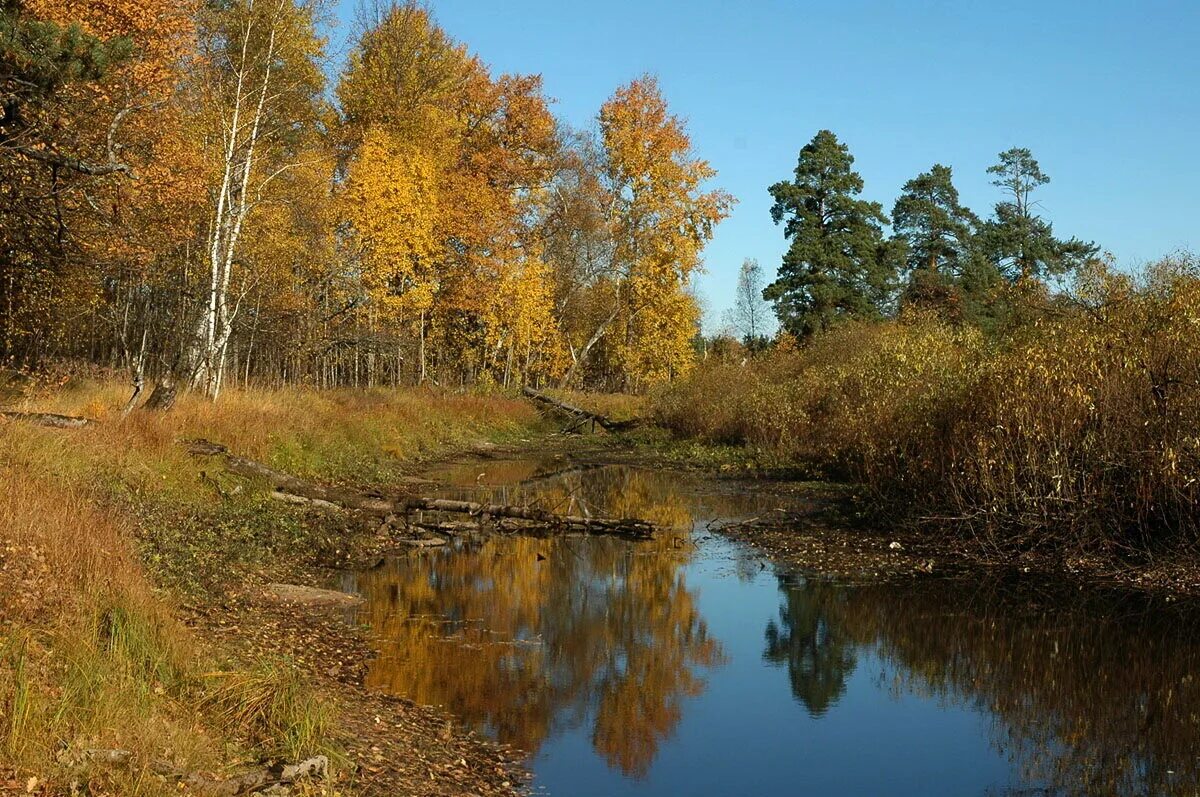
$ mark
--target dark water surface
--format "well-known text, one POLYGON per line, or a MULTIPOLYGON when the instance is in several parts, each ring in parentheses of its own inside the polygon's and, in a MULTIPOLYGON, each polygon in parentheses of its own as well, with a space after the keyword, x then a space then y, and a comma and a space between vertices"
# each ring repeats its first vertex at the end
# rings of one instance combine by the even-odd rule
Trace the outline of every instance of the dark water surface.
POLYGON ((380 652, 369 675, 370 687, 446 708, 492 737, 529 751, 537 788, 558 795, 1064 795, 1196 794, 1200 779, 1200 614, 1176 603, 1013 580, 928 578, 901 584, 852 584, 778 572, 751 551, 705 531, 713 519, 748 517, 781 505, 782 500, 685 475, 613 466, 554 474, 563 463, 518 460, 468 464, 436 475, 459 488, 449 494, 540 504, 564 512, 649 517, 680 532, 645 544, 605 538, 492 538, 413 553, 351 578, 346 586, 369 599, 358 619, 370 624, 380 652))

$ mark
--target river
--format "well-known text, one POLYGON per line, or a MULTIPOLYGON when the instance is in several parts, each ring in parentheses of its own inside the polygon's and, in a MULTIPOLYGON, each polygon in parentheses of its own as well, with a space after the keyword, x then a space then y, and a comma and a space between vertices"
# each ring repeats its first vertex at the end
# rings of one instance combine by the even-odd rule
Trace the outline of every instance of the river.
POLYGON ((561 512, 647 517, 676 530, 648 543, 598 537, 546 538, 496 536, 400 555, 343 583, 368 599, 355 620, 368 626, 378 652, 368 676, 368 687, 446 708, 482 732, 528 752, 536 791, 559 795, 1097 795, 1195 794, 1200 783, 1199 611, 1174 601, 996 576, 849 582, 778 570, 758 553, 708 530, 713 521, 751 517, 795 499, 688 474, 618 465, 565 469, 561 460, 532 458, 464 463, 435 472, 449 496, 537 504, 561 512))

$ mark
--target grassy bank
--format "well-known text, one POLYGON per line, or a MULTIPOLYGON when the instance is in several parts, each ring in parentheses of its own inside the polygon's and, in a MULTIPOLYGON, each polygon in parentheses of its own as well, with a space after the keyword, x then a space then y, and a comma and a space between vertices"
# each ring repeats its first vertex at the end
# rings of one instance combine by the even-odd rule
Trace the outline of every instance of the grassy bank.
POLYGON ((655 410, 663 423, 685 437, 748 447, 763 459, 858 483, 872 506, 936 534, 959 534, 999 553, 1039 551, 1127 560, 1163 553, 1194 554, 1200 536, 1200 284, 1194 263, 1169 261, 1136 279, 1100 271, 1083 277, 1072 299, 1042 303, 1029 320, 998 336, 921 317, 881 323, 844 325, 799 347, 785 343, 758 357, 711 361, 658 399, 655 410))
POLYGON ((218 602, 227 587, 252 581, 281 557, 299 560, 343 543, 329 527, 305 522, 302 514, 264 500, 259 492, 191 459, 177 441, 202 436, 285 470, 324 481, 385 485, 416 459, 485 441, 503 442, 528 434, 540 421, 525 401, 414 391, 332 392, 230 392, 218 405, 184 396, 171 413, 118 415, 127 392, 120 384, 86 383, 28 395, 23 407, 97 417, 101 425, 67 432, 12 422, 0 425, 0 625, 0 781, 55 793, 83 783, 93 793, 148 794, 176 792, 173 782, 150 774, 154 767, 221 775, 242 762, 275 755, 291 760, 318 753, 338 754, 337 718, 329 703, 303 686, 295 669, 280 657, 211 644, 181 621, 178 606, 218 602), (133 764, 116 766, 91 751, 130 750, 133 764))

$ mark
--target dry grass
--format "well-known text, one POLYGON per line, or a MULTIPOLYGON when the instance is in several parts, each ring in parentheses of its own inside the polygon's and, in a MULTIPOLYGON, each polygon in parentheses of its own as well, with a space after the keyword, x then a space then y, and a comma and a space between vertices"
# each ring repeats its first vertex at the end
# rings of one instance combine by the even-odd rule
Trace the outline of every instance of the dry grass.
POLYGON ((306 689, 295 669, 273 662, 265 662, 251 671, 212 674, 208 676, 215 684, 204 697, 201 705, 221 727, 235 730, 240 736, 253 740, 261 747, 288 760, 298 760, 317 752, 328 752, 334 722, 331 710, 306 689))
POLYGON ((150 763, 162 761, 184 770, 215 771, 250 750, 296 757, 327 749, 334 720, 284 663, 250 662, 221 679, 205 678, 206 670, 222 669, 175 616, 171 596, 150 583, 150 574, 195 571, 201 558, 219 563, 254 546, 254 537, 238 534, 245 526, 287 527, 286 513, 255 498, 252 490, 222 494, 177 440, 203 436, 286 470, 319 479, 379 483, 396 474, 407 459, 485 439, 509 439, 527 433, 538 417, 526 402, 500 398, 435 394, 427 391, 233 391, 216 404, 184 395, 171 413, 119 415, 127 391, 117 383, 85 381, 26 396, 18 407, 90 416, 103 424, 69 432, 0 421, 0 637, 0 763, 55 784, 88 783, 92 793, 151 794, 172 790, 162 780, 142 774, 150 763), (113 768, 89 759, 85 749, 116 748, 134 751, 135 768, 113 768))
POLYGON ((135 750, 147 760, 176 760, 195 767, 211 763, 215 748, 187 704, 194 643, 146 582, 132 548, 132 529, 122 517, 103 508, 86 490, 32 477, 9 466, 0 466, 4 490, 0 495, 0 557, 3 561, 4 590, 0 595, 0 747, 9 763, 44 779, 63 781, 82 778, 124 794, 154 793, 154 787, 140 783, 126 771, 94 767, 83 752, 91 747, 135 750))
POLYGON ((618 422, 640 417, 646 412, 648 402, 645 396, 619 393, 604 393, 568 390, 549 390, 548 393, 572 405, 607 417, 618 422))
POLYGON ((663 422, 686 435, 756 447, 772 455, 857 482, 890 511, 901 510, 934 526, 968 531, 985 544, 1001 550, 1052 550, 1073 555, 1142 556, 1161 550, 1193 552, 1200 539, 1200 266, 1186 257, 1161 263, 1137 281, 1101 270, 1082 275, 1073 301, 1043 306, 1040 316, 1003 340, 986 340, 977 332, 922 319, 841 328, 800 350, 783 347, 744 366, 736 362, 715 362, 660 399, 657 410, 663 422))

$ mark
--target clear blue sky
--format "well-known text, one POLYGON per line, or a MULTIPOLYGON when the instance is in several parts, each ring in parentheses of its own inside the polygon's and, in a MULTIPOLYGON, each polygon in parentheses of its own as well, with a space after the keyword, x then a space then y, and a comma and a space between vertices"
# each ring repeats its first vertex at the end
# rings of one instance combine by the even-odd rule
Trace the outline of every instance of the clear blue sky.
MULTIPOLYGON (((912 0, 908 2, 769 0, 669 2, 665 0, 431 0, 438 23, 498 72, 540 73, 558 115, 577 127, 588 125, 615 87, 645 72, 657 75, 672 110, 686 119, 696 151, 719 171, 715 182, 740 200, 706 251, 707 272, 699 281, 712 323, 731 302, 736 271, 744 257, 756 257, 771 276, 787 244, 769 216, 768 185, 790 176, 799 150, 819 129, 829 128, 848 144, 866 184, 864 195, 890 209, 903 182, 937 162, 952 166, 964 203, 986 216, 998 197, 984 172, 1000 150, 1028 146, 1053 181, 1041 191, 1042 209, 1060 234, 1095 240, 1127 267, 1200 243, 1200 2, 1169 2, 912 0)), ((334 49, 349 29, 358 0, 337 0, 334 49)))

